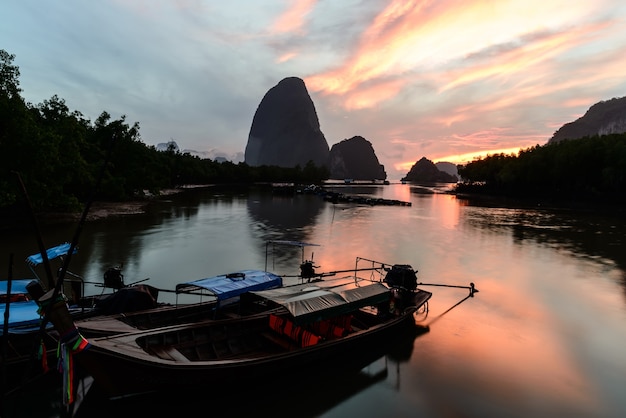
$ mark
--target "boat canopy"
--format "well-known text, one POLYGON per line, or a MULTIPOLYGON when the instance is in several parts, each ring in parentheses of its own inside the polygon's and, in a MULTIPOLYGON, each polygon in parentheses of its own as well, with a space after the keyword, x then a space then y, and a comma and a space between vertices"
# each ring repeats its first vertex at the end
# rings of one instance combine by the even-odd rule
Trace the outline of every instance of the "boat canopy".
MULTIPOLYGON (((34 279, 15 279, 11 280, 11 294, 14 295, 20 294, 24 294, 28 295, 27 286, 32 282, 37 280, 33 278, 34 279)), ((8 292, 8 280, 0 280, 0 295, 6 295, 8 292)))
POLYGON ((384 284, 377 282, 367 282, 367 284, 351 280, 339 285, 329 286, 307 283, 251 293, 283 306, 290 312, 298 323, 304 323, 316 321, 335 316, 344 314, 366 306, 371 306, 389 301, 390 291, 384 284))
MULTIPOLYGON (((34 299, 27 301, 23 301, 10 304, 9 309, 8 325, 11 333, 25 332, 29 332, 39 327, 41 320, 41 316, 39 312, 39 307, 34 299)), ((2 303, 0 306, 0 314, 3 319, 4 317, 6 308, 6 304, 2 303)), ((2 325, 0 327, 0 336, 4 334, 2 325)), ((4 318, 1 322, 4 323, 4 318)))
POLYGON ((207 293, 216 297, 218 301, 228 299, 249 291, 258 291, 282 286, 282 277, 272 273, 260 270, 242 270, 237 272, 216 276, 178 284, 176 286, 176 293, 201 294, 207 293))
MULTIPOLYGON (((66 243, 47 249, 46 252, 48 260, 52 260, 59 257, 67 255, 72 244, 66 242, 66 243)), ((26 262, 32 266, 36 266, 43 263, 43 258, 41 253, 37 253, 27 257, 26 262)), ((77 248, 74 248, 73 254, 77 254, 77 248)))
MULTIPOLYGON (((17 279, 11 281, 11 295, 20 298, 9 303, 9 314, 7 323, 12 332, 19 331, 14 327, 35 327, 39 325, 41 318, 39 311, 39 307, 34 300, 24 299, 24 295, 28 295, 27 286, 32 282, 36 281, 36 279, 17 279)), ((8 286, 8 281, 3 279, 0 283, 0 318, 4 318, 6 310, 6 305, 8 286)), ((3 327, 0 325, 0 335, 3 335, 3 327)), ((27 332, 28 328, 22 331, 27 332)), ((2 319, 3 324, 5 319, 2 319)))

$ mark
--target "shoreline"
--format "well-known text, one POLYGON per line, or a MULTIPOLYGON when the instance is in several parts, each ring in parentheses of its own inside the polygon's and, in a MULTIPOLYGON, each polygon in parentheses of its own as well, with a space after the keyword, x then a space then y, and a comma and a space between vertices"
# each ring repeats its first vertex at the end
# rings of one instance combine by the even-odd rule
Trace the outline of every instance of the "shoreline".
MULTIPOLYGON (((121 202, 97 201, 92 202, 86 217, 86 222, 91 222, 109 218, 145 214, 149 206, 162 198, 184 192, 188 190, 207 186, 194 186, 171 189, 164 189, 157 195, 146 194, 143 198, 121 202)), ((52 225, 79 222, 83 214, 84 209, 79 212, 44 212, 35 214, 36 222, 40 225, 52 225)), ((33 221, 27 212, 22 210, 12 213, 8 213, 3 215, 0 221, 0 230, 17 230, 25 228, 32 227, 33 221)))
MULTIPOLYGON (((207 188, 207 184, 200 186, 185 186, 178 188, 161 190, 158 195, 152 195, 145 191, 145 197, 140 199, 121 202, 95 201, 91 204, 90 209, 86 217, 86 221, 93 221, 118 216, 126 216, 146 213, 147 207, 162 198, 173 195, 182 193, 192 189, 207 188)), ((78 213, 58 213, 42 214, 42 218, 52 220, 56 219, 62 222, 64 218, 68 221, 79 221, 82 216, 82 211, 78 213)))
MULTIPOLYGON (((442 193, 453 195, 458 199, 490 206, 496 205, 505 207, 561 210, 574 211, 582 213, 593 212, 612 216, 623 215, 626 211, 626 207, 623 203, 607 202, 591 202, 587 200, 559 199, 551 199, 544 196, 508 196, 472 191, 460 191, 450 190, 442 193)), ((161 190, 157 196, 145 191, 143 196, 133 200, 117 202, 105 201, 94 201, 91 205, 86 217, 86 223, 111 218, 145 214, 148 210, 149 206, 166 197, 198 189, 209 188, 220 185, 210 184, 212 185, 190 185, 161 190)), ((33 221, 27 212, 23 210, 6 212, 0 216, 0 230, 17 230, 32 227, 33 221)), ((79 222, 83 214, 84 209, 79 212, 43 212, 35 215, 37 223, 43 225, 50 225, 79 222)))

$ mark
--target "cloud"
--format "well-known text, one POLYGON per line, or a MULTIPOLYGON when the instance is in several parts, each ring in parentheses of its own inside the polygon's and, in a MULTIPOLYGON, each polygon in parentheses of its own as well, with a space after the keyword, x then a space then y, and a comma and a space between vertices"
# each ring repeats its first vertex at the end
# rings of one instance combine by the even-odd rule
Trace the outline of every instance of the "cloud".
POLYGON ((389 174, 398 166, 425 156, 432 160, 476 152, 544 144, 558 127, 577 118, 597 101, 626 96, 626 4, 609 0, 588 2, 520 0, 502 1, 463 0, 413 1, 404 0, 323 2, 314 0, 252 2, 240 0, 219 3, 196 0, 103 0, 95 4, 74 0, 51 2, 24 0, 4 5, 0 37, 6 41, 2 48, 16 56, 24 98, 37 104, 56 94, 92 120, 105 110, 115 117, 126 115, 129 123, 139 122, 144 142, 154 144, 175 138, 181 149, 222 150, 228 156, 244 150, 254 113, 266 92, 284 78, 294 76, 304 79, 316 107, 322 129, 330 145, 359 134, 370 141, 389 174))
POLYGON ((290 3, 292 5, 282 14, 277 18, 271 27, 270 34, 300 32, 304 29, 306 15, 312 11, 318 0, 297 0, 290 3))

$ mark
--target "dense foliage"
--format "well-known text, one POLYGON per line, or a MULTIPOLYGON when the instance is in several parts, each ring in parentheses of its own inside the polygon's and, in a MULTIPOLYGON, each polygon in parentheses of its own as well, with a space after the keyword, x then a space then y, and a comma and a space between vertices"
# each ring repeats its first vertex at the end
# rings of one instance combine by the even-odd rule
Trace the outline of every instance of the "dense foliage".
POLYGON ((94 186, 104 168, 102 184, 96 194, 99 200, 125 200, 138 198, 147 190, 154 194, 163 189, 189 184, 274 182, 317 183, 328 178, 327 167, 318 168, 311 162, 304 167, 285 168, 265 166, 251 167, 244 163, 218 162, 175 151, 173 147, 166 151, 158 151, 142 142, 138 123, 128 124, 124 117, 114 121, 107 112, 103 112, 93 123, 77 111, 70 111, 64 101, 56 95, 40 104, 34 105, 24 102, 19 85, 19 68, 13 64, 14 56, 0 49, 0 209, 20 204, 22 198, 19 183, 21 177, 33 208, 37 210, 58 210, 65 211, 78 209, 84 201, 94 196, 94 186))
POLYGON ((459 167, 459 174, 464 181, 456 187, 458 191, 474 191, 511 196, 529 196, 556 199, 571 199, 592 201, 626 203, 626 134, 613 134, 611 135, 589 137, 573 140, 568 140, 542 146, 536 146, 519 152, 518 156, 499 154, 480 159, 459 167))

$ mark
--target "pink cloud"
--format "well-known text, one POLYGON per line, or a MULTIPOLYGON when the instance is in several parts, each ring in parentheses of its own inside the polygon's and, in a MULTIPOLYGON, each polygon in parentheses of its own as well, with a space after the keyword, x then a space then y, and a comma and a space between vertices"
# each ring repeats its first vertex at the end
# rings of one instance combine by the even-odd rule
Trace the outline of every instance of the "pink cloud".
POLYGON ((270 30, 270 34, 290 33, 303 31, 303 27, 305 26, 305 17, 315 6, 318 0, 298 0, 296 1, 290 2, 290 7, 275 20, 270 30))

